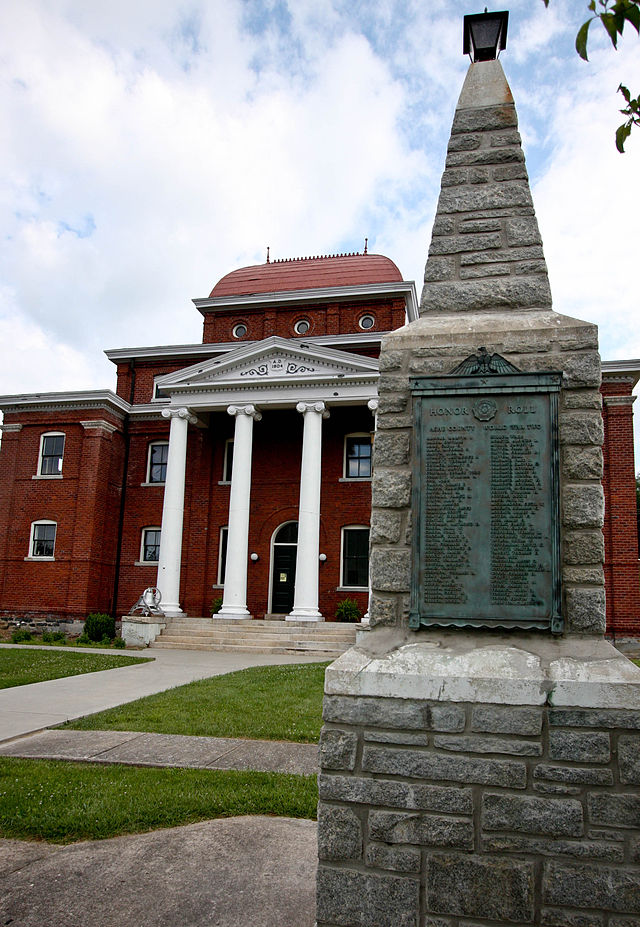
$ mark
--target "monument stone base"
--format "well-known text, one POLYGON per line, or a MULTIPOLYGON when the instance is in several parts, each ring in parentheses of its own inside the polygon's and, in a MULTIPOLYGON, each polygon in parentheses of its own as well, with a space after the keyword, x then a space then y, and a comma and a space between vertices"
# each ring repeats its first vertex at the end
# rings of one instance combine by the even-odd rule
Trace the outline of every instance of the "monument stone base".
POLYGON ((491 927, 504 924, 556 927, 631 927, 640 921, 640 670, 602 639, 556 639, 540 635, 445 632, 407 634, 407 641, 380 656, 355 647, 327 669, 320 757, 318 927, 491 927))
POLYGON ((154 615, 146 616, 137 614, 122 616, 122 624, 121 635, 125 642, 129 646, 143 646, 148 647, 160 634, 166 627, 166 621, 163 616, 154 615))

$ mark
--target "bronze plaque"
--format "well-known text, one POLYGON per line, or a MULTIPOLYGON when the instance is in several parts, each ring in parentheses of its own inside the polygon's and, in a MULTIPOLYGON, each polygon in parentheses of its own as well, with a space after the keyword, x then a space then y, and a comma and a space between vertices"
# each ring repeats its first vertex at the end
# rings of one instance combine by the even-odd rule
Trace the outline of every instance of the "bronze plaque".
POLYGON ((544 628, 560 631, 557 418, 558 374, 425 378, 412 380, 416 409, 416 464, 414 472, 414 543, 411 626, 415 628, 424 624, 544 628))

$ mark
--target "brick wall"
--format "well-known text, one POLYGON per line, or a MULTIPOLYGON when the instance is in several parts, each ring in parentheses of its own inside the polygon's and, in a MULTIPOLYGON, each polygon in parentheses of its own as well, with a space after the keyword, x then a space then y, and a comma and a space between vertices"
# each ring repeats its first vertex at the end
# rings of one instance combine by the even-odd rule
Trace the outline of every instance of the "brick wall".
MULTIPOLYGON (((5 424, 22 423, 22 431, 3 434, 0 473, 0 613, 42 613, 83 616, 91 609, 111 610, 124 453, 122 422, 103 410, 91 409, 5 415, 5 424), (34 481, 42 432, 66 431, 63 479, 34 481), (26 561, 31 522, 45 517, 58 522, 55 563, 26 561), (118 426, 113 435, 82 428, 79 421, 99 418, 118 426)), ((632 425, 631 380, 606 378, 603 385, 605 524, 607 632, 616 637, 640 636, 640 604, 632 425)), ((225 439, 233 437, 233 421, 224 413, 212 413, 208 429, 189 428, 181 603, 190 614, 206 614, 221 590, 212 588, 217 584, 220 526, 227 524, 229 485, 221 485, 225 439)), ((267 609, 272 534, 284 521, 296 520, 303 418, 294 411, 266 412, 254 430, 254 464, 249 546, 260 558, 248 568, 248 607, 259 618, 267 609)), ((320 549, 328 558, 320 567, 320 601, 322 613, 331 619, 341 598, 355 598, 364 612, 368 600, 365 593, 340 591, 340 528, 345 525, 367 525, 370 517, 370 483, 341 483, 344 434, 372 429, 373 419, 366 408, 334 409, 323 425, 323 468, 320 549)), ((156 583, 156 565, 139 566, 142 528, 161 524, 163 486, 144 486, 149 442, 169 438, 166 421, 134 421, 130 425, 130 444, 117 609, 121 614, 131 607, 145 587, 156 583)), ((154 376, 179 368, 185 363, 157 365, 147 362, 136 367, 135 394, 138 403, 151 400, 154 376)), ((130 366, 120 365, 119 390, 129 400, 130 366)))
MULTIPOLYGON (((180 603, 189 614, 208 614, 212 601, 223 592, 217 588, 220 528, 228 524, 229 484, 222 483, 225 441, 233 436, 233 420, 223 412, 211 414, 208 429, 189 428, 188 439, 180 603)), ((252 483, 249 534, 249 553, 257 552, 259 560, 248 564, 248 608, 255 617, 262 619, 268 608, 272 536, 284 522, 297 520, 303 419, 295 410, 264 411, 262 420, 254 425, 252 483)), ((320 609, 331 620, 339 601, 347 596, 356 600, 365 613, 368 593, 340 590, 341 528, 346 525, 369 525, 371 482, 342 482, 345 434, 372 431, 374 418, 365 406, 332 410, 330 418, 323 423, 323 463, 321 497, 320 550, 327 558, 320 566, 320 609)), ((163 487, 144 485, 149 442, 168 438, 168 427, 164 420, 160 423, 135 423, 131 429, 118 608, 122 614, 130 608, 146 586, 155 584, 157 565, 138 566, 142 528, 161 524, 163 487)))
POLYGON ((214 343, 234 341, 233 329, 239 322, 247 326, 247 334, 242 340, 260 340, 274 335, 289 338, 356 333, 363 332, 357 323, 364 313, 373 315, 375 324, 371 331, 389 331, 404 325, 405 315, 404 299, 372 300, 355 302, 302 306, 292 308, 278 307, 277 311, 249 307, 210 311, 205 315, 203 331, 203 343, 214 343), (297 335, 294 329, 295 323, 305 318, 310 324, 309 330, 303 335, 297 335))
MULTIPOLYGON (((0 488, 0 530, 3 540, 0 580, 0 612, 4 614, 23 614, 61 617, 85 617, 88 610, 111 611, 117 541, 117 529, 124 449, 121 420, 102 408, 38 413, 24 413, 19 417, 23 427, 19 433, 11 433, 6 447, 8 467, 3 467, 0 488), (65 432, 62 479, 37 479, 41 434, 52 431, 65 432), (31 524, 41 520, 56 521, 54 560, 28 560, 31 524), (97 420, 107 422, 107 427, 94 425, 97 420)), ((17 417, 7 413, 4 423, 9 424, 17 417)))
POLYGON ((628 378, 605 378, 602 385, 604 427, 605 431, 603 484, 605 495, 605 521, 603 530, 605 543, 605 581, 607 605, 607 633, 615 638, 640 636, 640 573, 638 561, 638 543, 633 434, 632 380, 628 378))

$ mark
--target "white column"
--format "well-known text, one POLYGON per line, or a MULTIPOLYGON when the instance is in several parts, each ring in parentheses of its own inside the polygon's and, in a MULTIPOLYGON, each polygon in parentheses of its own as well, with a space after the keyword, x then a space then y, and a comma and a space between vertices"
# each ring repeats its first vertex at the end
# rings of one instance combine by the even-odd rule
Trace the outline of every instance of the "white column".
POLYGON ((179 601, 179 594, 182 542, 186 457, 188 424, 197 422, 197 418, 186 408, 162 409, 162 416, 170 419, 170 432, 163 505, 157 585, 162 595, 160 606, 165 614, 170 616, 183 614, 179 601))
MULTIPOLYGON (((370 564, 370 556, 369 558, 368 585, 368 601, 367 610, 362 620, 362 624, 369 625, 370 621, 370 614, 372 590, 370 564)), ((368 401, 367 406, 374 416, 374 440, 377 427, 377 413, 379 402, 377 398, 368 401)), ((373 446, 372 448, 371 471, 371 476, 373 480, 373 446)))
POLYGON ((286 619, 294 621, 324 621, 319 609, 319 543, 322 435, 322 419, 329 415, 323 402, 299 402, 296 407, 304 417, 302 457, 295 584, 293 609, 286 619))
POLYGON ((261 420, 261 415, 253 405, 233 406, 227 408, 229 414, 235 417, 232 476, 231 481, 227 548, 223 604, 216 618, 230 619, 251 617, 247 607, 247 575, 249 516, 251 479, 253 422, 261 420))

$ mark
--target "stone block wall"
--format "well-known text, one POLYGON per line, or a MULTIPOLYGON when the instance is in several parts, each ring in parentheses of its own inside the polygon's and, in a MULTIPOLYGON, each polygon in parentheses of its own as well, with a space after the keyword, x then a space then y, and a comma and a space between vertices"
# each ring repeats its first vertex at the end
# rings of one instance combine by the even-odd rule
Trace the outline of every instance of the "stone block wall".
POLYGON ((580 636, 605 633, 604 544, 602 529, 604 513, 602 444, 604 437, 600 391, 600 371, 596 326, 544 310, 532 310, 509 317, 499 312, 478 314, 470 323, 469 313, 433 313, 386 337, 380 359, 379 406, 375 441, 371 525, 371 567, 373 595, 370 610, 372 628, 382 624, 401 630, 407 623, 412 555, 411 516, 412 465, 414 434, 410 377, 446 375, 480 347, 499 354, 523 372, 560 371, 562 375, 559 415, 561 551, 563 596, 562 607, 566 631, 580 636))
POLYGON ((324 726, 321 740, 317 927, 495 927, 503 924, 548 927, 633 927, 640 919, 640 711, 448 702, 414 699, 325 695, 324 726))

